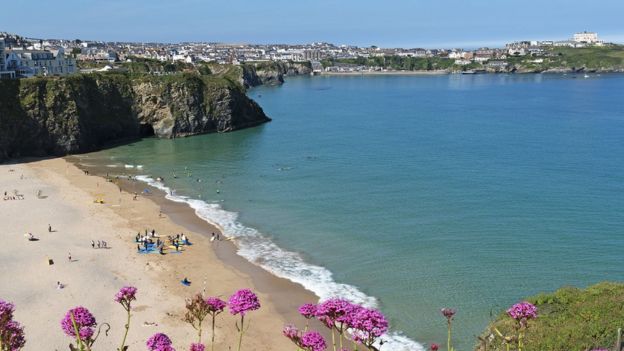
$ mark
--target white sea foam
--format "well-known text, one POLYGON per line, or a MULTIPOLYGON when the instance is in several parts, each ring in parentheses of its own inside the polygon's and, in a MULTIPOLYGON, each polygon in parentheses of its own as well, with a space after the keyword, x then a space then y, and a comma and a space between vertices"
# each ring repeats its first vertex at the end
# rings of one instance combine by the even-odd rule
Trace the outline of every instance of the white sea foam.
MULTIPOLYGON (((333 297, 341 297, 362 305, 370 307, 377 307, 377 299, 363 293, 356 287, 334 281, 332 277, 332 272, 323 267, 306 263, 298 253, 287 251, 279 247, 255 229, 243 225, 237 221, 238 215, 237 213, 224 210, 219 204, 211 203, 178 195, 162 183, 148 176, 140 175, 135 178, 165 192, 168 200, 187 204, 194 209, 197 216, 219 228, 225 236, 235 239, 238 249, 238 254, 253 263, 258 265, 277 276, 300 284, 317 295, 323 300, 333 297)), ((424 350, 423 346, 405 336, 397 331, 393 331, 387 335, 383 349, 393 351, 417 351, 424 350)))
POLYGON ((134 165, 126 164, 124 166, 125 168, 129 168, 130 169, 136 167, 134 165))

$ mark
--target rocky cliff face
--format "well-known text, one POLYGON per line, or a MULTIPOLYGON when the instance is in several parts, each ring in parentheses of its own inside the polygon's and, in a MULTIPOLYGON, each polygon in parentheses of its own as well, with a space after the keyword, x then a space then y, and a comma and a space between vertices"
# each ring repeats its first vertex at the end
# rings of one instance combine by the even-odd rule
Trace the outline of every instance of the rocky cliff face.
POLYGON ((160 77, 146 76, 135 78, 122 74, 96 74, 92 75, 80 75, 63 78, 39 78, 19 80, 0 81, 0 160, 12 157, 57 155, 93 151, 108 143, 150 135, 166 138, 171 138, 213 132, 224 132, 258 125, 270 120, 258 105, 246 96, 242 87, 223 78, 182 75, 160 77))
POLYGON ((251 63, 242 65, 242 76, 243 84, 247 87, 252 87, 262 85, 279 85, 284 83, 284 76, 305 75, 309 75, 312 71, 310 64, 307 62, 279 62, 269 62, 251 63))

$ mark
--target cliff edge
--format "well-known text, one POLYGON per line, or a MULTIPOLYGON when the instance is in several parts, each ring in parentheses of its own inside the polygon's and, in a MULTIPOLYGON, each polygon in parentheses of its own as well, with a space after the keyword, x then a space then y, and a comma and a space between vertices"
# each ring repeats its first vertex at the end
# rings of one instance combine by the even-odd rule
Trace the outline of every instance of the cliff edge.
POLYGON ((112 142, 154 135, 161 138, 170 138, 215 132, 225 132, 255 126, 270 121, 258 104, 246 96, 242 86, 225 78, 192 74, 179 74, 167 76, 134 75, 119 73, 77 75, 59 78, 39 78, 0 81, 0 160, 14 157, 60 155, 93 151, 112 142))

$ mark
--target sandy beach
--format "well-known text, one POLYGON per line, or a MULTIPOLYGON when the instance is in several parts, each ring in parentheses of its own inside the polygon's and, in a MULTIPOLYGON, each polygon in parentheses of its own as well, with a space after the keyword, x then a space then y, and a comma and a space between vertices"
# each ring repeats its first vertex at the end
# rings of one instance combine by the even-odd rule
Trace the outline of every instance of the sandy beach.
MULTIPOLYGON (((25 163, 0 165, 0 191, 11 196, 17 191, 24 199, 0 201, 0 220, 3 224, 2 237, 7 244, 0 247, 0 298, 16 304, 16 319, 24 324, 27 338, 26 350, 66 350, 70 339, 61 332, 60 321, 68 309, 77 306, 85 306, 96 316, 98 323, 111 323, 109 336, 101 336, 94 349, 113 350, 120 345, 126 311, 112 299, 114 295, 123 285, 135 285, 138 290, 128 342, 131 351, 145 349, 145 340, 157 332, 164 332, 172 338, 176 349, 185 351, 196 338, 196 331, 183 321, 185 299, 198 292, 227 299, 237 289, 250 288, 258 294, 263 307, 249 315, 251 326, 243 342, 244 350, 282 350, 292 348, 290 342, 280 334, 285 323, 304 323, 296 314, 296 307, 305 302, 316 302, 318 298, 300 286, 273 276, 236 255, 234 245, 228 241, 210 242, 210 234, 219 230, 198 218, 184 204, 173 204, 156 194, 134 200, 130 183, 120 185, 131 192, 121 191, 119 186, 100 177, 87 175, 65 159, 59 158, 25 163), (134 238, 137 232, 154 229, 161 238, 183 232, 194 243, 179 254, 138 254, 134 238), (91 240, 106 241, 108 248, 92 248, 91 240), (190 288, 179 283, 185 276, 192 282, 190 288), (31 232, 39 241, 30 241, 24 236, 31 232), (104 204, 94 203, 94 199, 102 199, 104 204), (57 289, 57 281, 65 286, 57 289)), ((236 332, 234 325, 236 318, 225 312, 219 316, 216 333, 217 349, 224 350, 235 346, 236 332)), ((204 329, 204 340, 210 336, 209 329, 204 329)))

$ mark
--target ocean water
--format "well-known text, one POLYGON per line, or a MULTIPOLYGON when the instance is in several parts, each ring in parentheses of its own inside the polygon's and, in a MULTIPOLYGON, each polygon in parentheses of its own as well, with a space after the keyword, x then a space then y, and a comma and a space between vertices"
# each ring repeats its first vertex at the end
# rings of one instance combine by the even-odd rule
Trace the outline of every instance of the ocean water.
POLYGON ((112 173, 134 172, 153 184, 175 192, 171 200, 188 202, 202 218, 219 224, 227 234, 239 238, 240 254, 281 276, 299 282, 323 297, 339 295, 380 308, 391 319, 393 343, 383 347, 387 350, 416 350, 430 342, 445 343, 446 325, 439 308, 456 307, 455 336, 457 349, 469 350, 492 316, 524 297, 568 285, 582 287, 605 280, 624 280, 624 82, 623 75, 583 76, 563 75, 453 75, 449 76, 313 77, 289 78, 283 87, 258 87, 248 92, 274 121, 255 129, 172 140, 150 139, 89 155, 87 159, 110 165, 112 173), (165 177, 165 185, 152 181, 157 176, 165 177))

